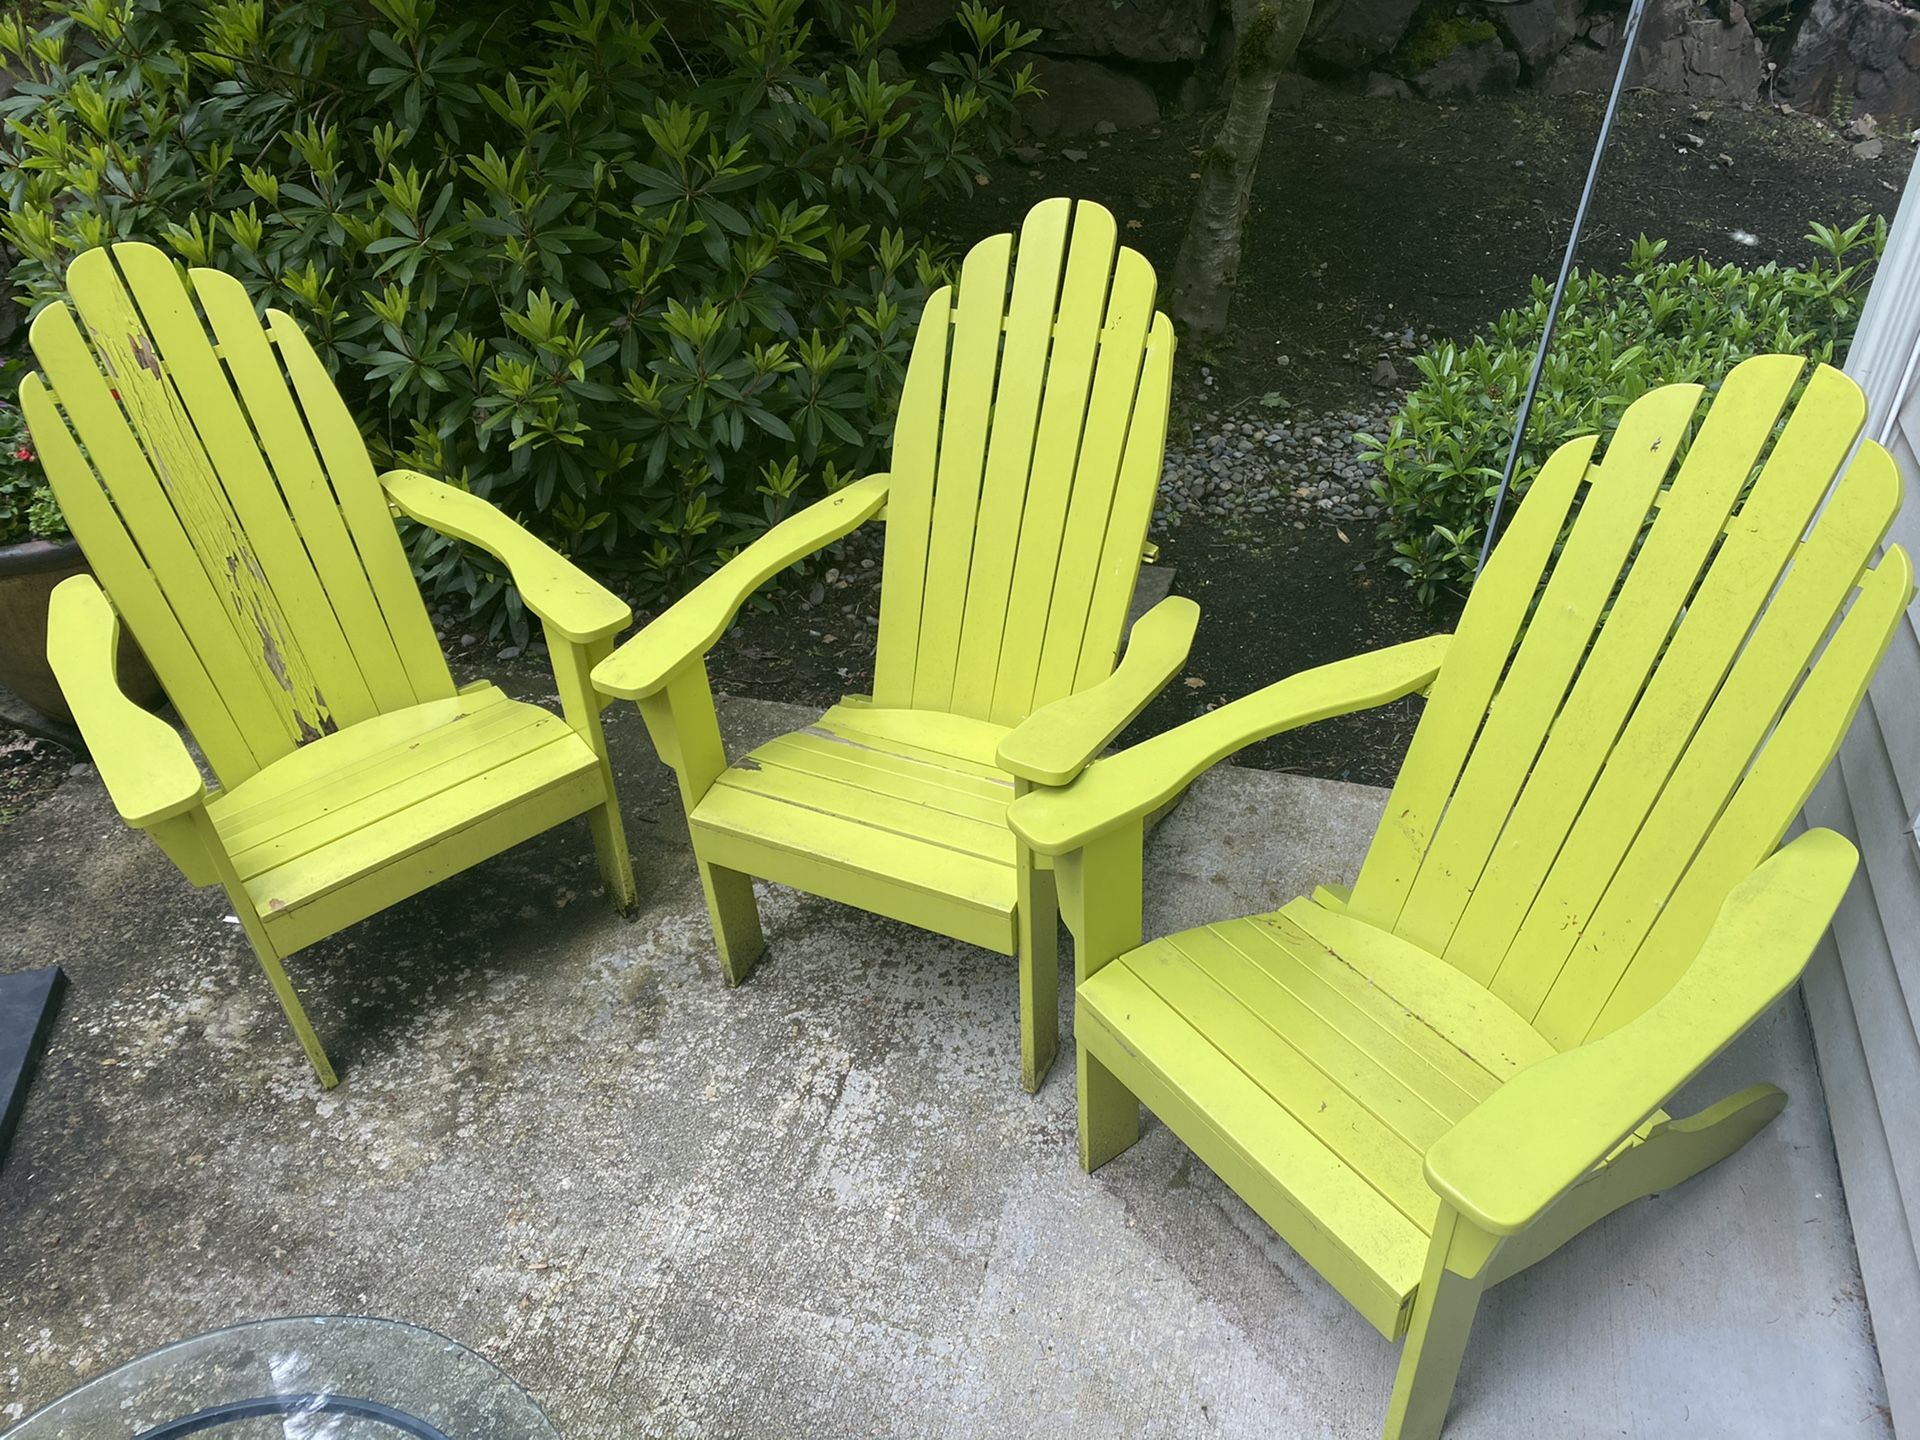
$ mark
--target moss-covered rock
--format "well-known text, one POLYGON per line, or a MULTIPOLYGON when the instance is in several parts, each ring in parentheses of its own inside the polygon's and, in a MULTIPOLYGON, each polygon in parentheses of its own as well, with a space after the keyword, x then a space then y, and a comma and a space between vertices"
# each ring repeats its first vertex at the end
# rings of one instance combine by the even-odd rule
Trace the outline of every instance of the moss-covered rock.
POLYGON ((1431 69, 1463 46, 1498 39, 1498 31, 1492 22, 1484 18, 1430 11, 1419 19, 1403 40, 1394 57, 1395 67, 1404 75, 1411 77, 1431 69))

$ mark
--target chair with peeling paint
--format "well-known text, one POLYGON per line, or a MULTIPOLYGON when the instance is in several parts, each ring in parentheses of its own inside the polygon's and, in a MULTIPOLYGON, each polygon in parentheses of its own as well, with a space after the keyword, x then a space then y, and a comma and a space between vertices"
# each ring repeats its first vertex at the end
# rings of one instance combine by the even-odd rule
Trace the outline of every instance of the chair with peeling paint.
POLYGON ((637 701, 661 755, 676 771, 726 981, 744 980, 764 948, 750 877, 766 878, 1019 958, 1021 1074, 1036 1089, 1056 1053, 1056 908, 1050 868, 1016 843, 1004 817, 1017 792, 1069 782, 1158 694, 1185 661, 1199 614, 1191 600, 1169 596, 1138 621, 1116 666, 1163 459, 1175 340, 1169 320, 1155 311, 1156 275, 1142 255, 1118 245, 1114 217, 1100 205, 1054 198, 1033 207, 1019 232, 984 239, 965 258, 957 289, 941 288, 926 301, 898 410, 890 473, 861 479, 775 527, 620 648, 592 677, 603 693, 637 701), (772 575, 882 513, 886 529, 874 695, 845 698, 817 722, 726 763, 704 659, 750 595, 772 575))
POLYGON ((20 399, 54 492, 94 572, 59 585, 49 607, 49 659, 111 797, 126 823, 147 833, 195 885, 222 885, 322 1085, 336 1078, 282 964, 303 948, 569 818, 585 814, 614 903, 630 910, 636 895, 590 671, 632 619, 626 605, 479 498, 406 470, 375 476, 363 439, 315 352, 288 315, 269 310, 263 323, 240 280, 209 268, 182 273, 153 246, 125 243, 81 254, 67 272, 68 304, 49 305, 33 320, 31 343, 45 374, 26 377, 20 399), (496 555, 545 629, 564 717, 510 699, 490 682, 456 688, 396 532, 394 509, 496 555), (114 665, 121 623, 129 626, 218 782, 210 788, 178 732, 121 693, 114 665))
POLYGON ((1901 500, 1895 461, 1871 442, 1848 461, 1867 414, 1861 390, 1837 369, 1817 367, 1795 404, 1804 361, 1767 355, 1738 366, 1695 429, 1701 386, 1675 384, 1646 394, 1625 413, 1597 464, 1593 437, 1568 443, 1546 464, 1472 592, 1456 632, 1349 659, 1289 678, 1105 760, 1070 787, 1016 800, 1009 822, 1027 845, 1054 858, 1064 914, 1074 934, 1081 1161, 1091 1171, 1135 1143, 1142 1101, 1388 1339, 1406 1337, 1384 1430, 1390 1440, 1431 1440, 1440 1433, 1482 1290, 1543 1258, 1609 1212, 1726 1159, 1782 1109, 1783 1092, 1757 1084, 1683 1119, 1666 1113, 1675 1092, 1794 983, 1837 907, 1856 863, 1846 839, 1817 829, 1774 851, 1831 760, 1914 592, 1908 556, 1882 543, 1901 500), (1427 706, 1355 884, 1141 945, 1142 820, 1227 754, 1267 736, 1424 690, 1427 706))

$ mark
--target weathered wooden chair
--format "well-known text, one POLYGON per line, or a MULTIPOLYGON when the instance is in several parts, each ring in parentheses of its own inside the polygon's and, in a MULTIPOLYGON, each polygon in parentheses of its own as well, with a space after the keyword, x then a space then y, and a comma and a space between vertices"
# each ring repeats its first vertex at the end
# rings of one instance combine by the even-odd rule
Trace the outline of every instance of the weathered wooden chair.
POLYGON ((744 980, 764 948, 750 877, 771 879, 1019 958, 1023 1083, 1035 1089, 1056 1051, 1056 907, 1051 873, 1014 842, 1003 817, 1020 787, 1064 785, 1092 761, 1183 665, 1199 612, 1188 600, 1167 598, 1133 628, 1124 664, 1114 665, 1162 465, 1174 346, 1171 324, 1154 310, 1156 277, 1140 254, 1117 246, 1113 217, 1098 205, 1053 198, 1025 218, 1008 291, 1013 235, 989 237, 966 256, 957 291, 940 289, 926 303, 899 408, 890 473, 861 479, 772 529, 624 645, 592 675, 604 694, 637 700, 662 758, 676 770, 726 980, 744 980), (771 575, 880 514, 887 520, 874 696, 847 698, 812 725, 726 763, 703 659, 749 596, 771 575))
POLYGON ((74 307, 48 306, 32 323, 32 347, 46 374, 25 380, 20 399, 56 495, 98 581, 78 576, 57 588, 50 609, 49 657, 108 791, 126 822, 150 835, 195 885, 222 884, 322 1084, 336 1079, 281 963, 296 951, 570 817, 587 813, 609 891, 622 909, 634 904, 634 885, 589 671, 631 619, 627 606, 480 499, 408 471, 376 477, 361 437, 317 356, 289 316, 270 310, 263 325, 240 281, 216 270, 193 269, 190 288, 164 253, 143 244, 85 252, 67 273, 74 307), (509 567, 524 601, 544 625, 566 720, 509 698, 488 682, 456 689, 405 556, 388 502, 420 521, 489 550, 509 567), (211 793, 178 732, 122 695, 114 671, 120 621, 128 624, 219 782, 211 793))
POLYGON ((1660 1107, 1795 981, 1849 881, 1855 855, 1841 836, 1813 830, 1772 854, 1836 749, 1913 589, 1909 558, 1896 547, 1873 559, 1901 499, 1894 461, 1869 443, 1828 491, 1863 426, 1864 399, 1847 377, 1823 366, 1768 449, 1803 362, 1778 355, 1747 361, 1726 381, 1670 486, 1663 483, 1687 437, 1701 388, 1671 385, 1631 406, 1596 466, 1592 438, 1561 447, 1535 483, 1473 592, 1456 632, 1303 672, 1102 762, 1071 788, 1016 801, 1009 822, 1030 846, 1056 858, 1063 909, 1078 942, 1076 1027, 1082 1162, 1090 1171, 1134 1143, 1143 1102, 1387 1337, 1407 1337, 1385 1429, 1399 1440, 1439 1434, 1479 1295, 1633 1198, 1670 1187, 1729 1155, 1782 1108, 1782 1092, 1758 1085, 1682 1120, 1660 1107), (1279 910, 1140 943, 1142 818, 1227 754, 1262 737, 1432 686, 1424 715, 1352 893, 1324 889, 1279 910))

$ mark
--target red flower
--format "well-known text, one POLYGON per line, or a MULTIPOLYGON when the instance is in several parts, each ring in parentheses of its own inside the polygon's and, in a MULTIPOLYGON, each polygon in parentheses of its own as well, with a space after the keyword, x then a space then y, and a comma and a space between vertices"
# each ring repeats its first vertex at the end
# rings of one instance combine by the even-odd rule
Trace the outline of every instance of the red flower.
POLYGON ((25 462, 31 462, 35 460, 35 455, 29 448, 21 447, 15 451, 15 458, 20 461, 25 462))

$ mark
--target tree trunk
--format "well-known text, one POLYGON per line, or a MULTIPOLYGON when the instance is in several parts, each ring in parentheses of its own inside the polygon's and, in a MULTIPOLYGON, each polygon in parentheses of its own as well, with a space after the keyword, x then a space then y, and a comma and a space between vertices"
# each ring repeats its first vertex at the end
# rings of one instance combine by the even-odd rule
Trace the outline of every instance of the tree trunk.
POLYGON ((1171 314, 1183 333, 1204 338, 1220 334, 1225 328, 1242 255, 1242 239, 1251 191, 1279 76, 1292 61, 1313 9, 1313 0, 1234 0, 1235 48, 1226 116, 1214 142, 1200 163, 1201 177, 1191 216, 1174 269, 1171 314))

